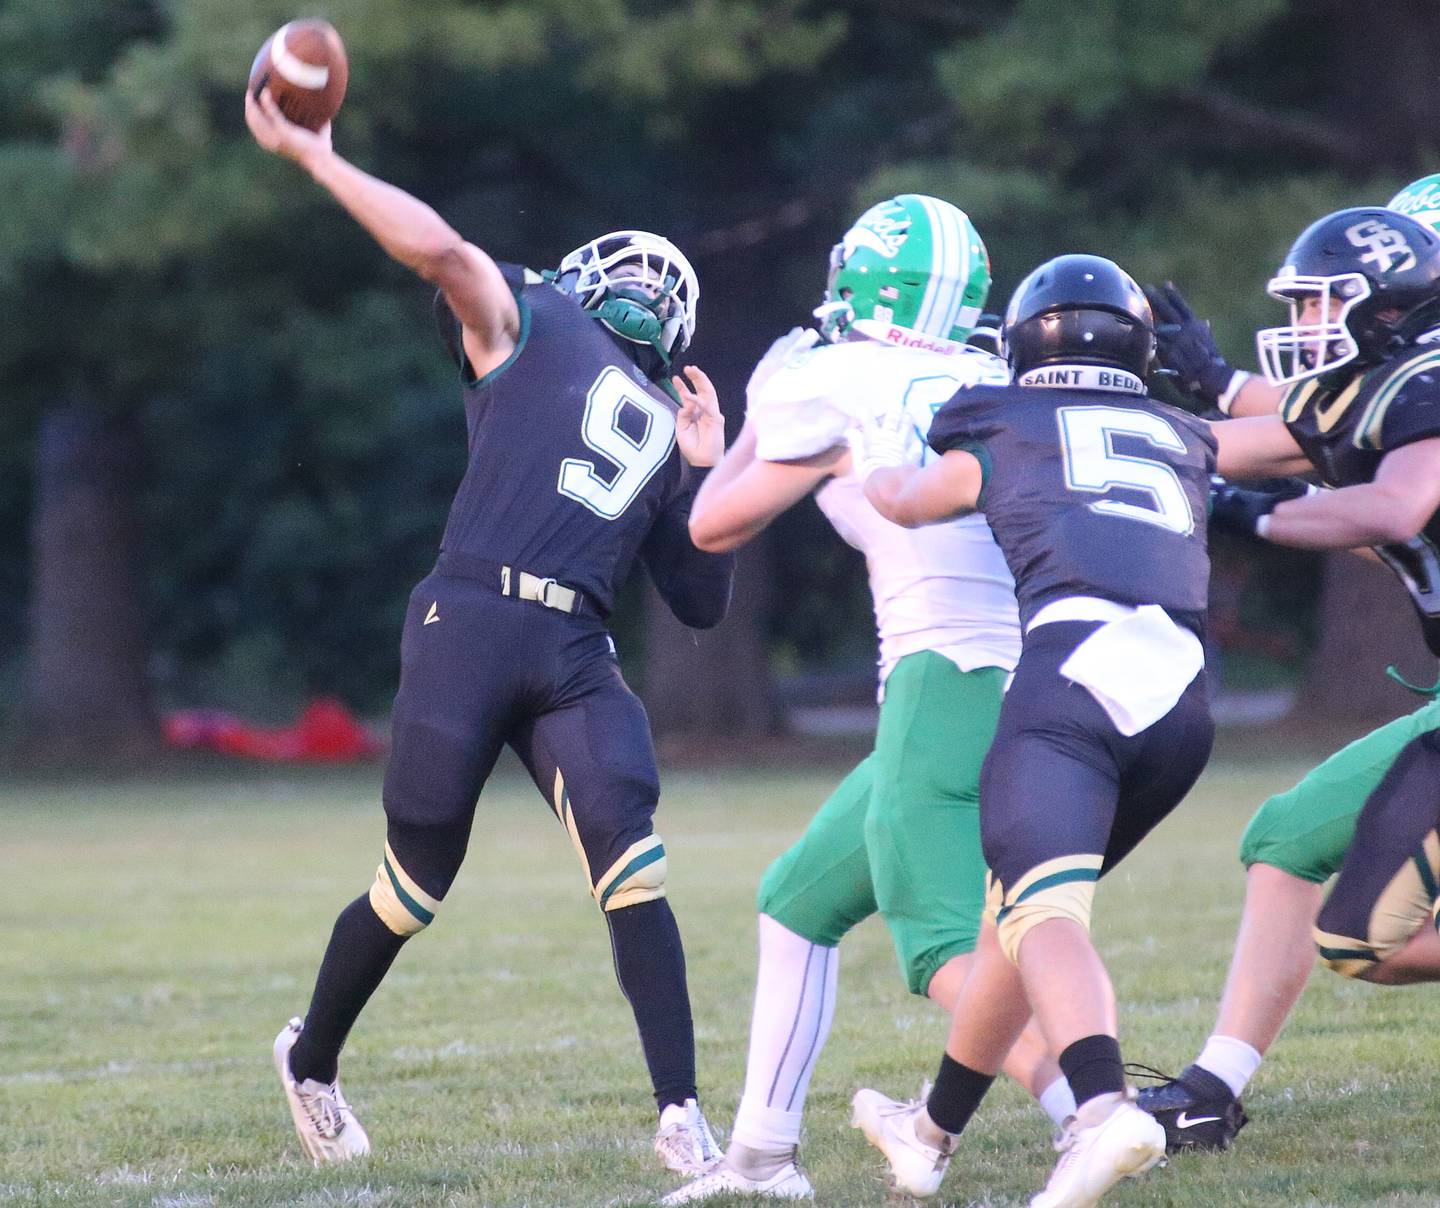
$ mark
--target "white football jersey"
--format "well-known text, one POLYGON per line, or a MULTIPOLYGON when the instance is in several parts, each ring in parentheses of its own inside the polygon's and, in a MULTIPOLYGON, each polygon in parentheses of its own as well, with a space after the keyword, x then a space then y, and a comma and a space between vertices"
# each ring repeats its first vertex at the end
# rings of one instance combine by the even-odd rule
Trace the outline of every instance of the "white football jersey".
MULTIPOLYGON (((865 499, 861 482, 851 474, 830 479, 817 494, 818 504, 840 536, 866 556, 877 621, 881 693, 887 675, 904 655, 934 650, 966 671, 990 665, 1012 670, 1019 656, 1020 634, 1013 578, 983 516, 977 515, 909 531, 886 520, 865 499)), ((975 348, 947 351, 903 347, 869 339, 814 345, 794 333, 776 345, 778 356, 762 362, 750 384, 747 413, 756 433, 757 455, 765 460, 791 460, 817 454, 840 443, 861 418, 901 401, 915 421, 923 461, 937 456, 922 444, 935 413, 963 386, 1009 383, 1009 369, 999 358, 975 348)))

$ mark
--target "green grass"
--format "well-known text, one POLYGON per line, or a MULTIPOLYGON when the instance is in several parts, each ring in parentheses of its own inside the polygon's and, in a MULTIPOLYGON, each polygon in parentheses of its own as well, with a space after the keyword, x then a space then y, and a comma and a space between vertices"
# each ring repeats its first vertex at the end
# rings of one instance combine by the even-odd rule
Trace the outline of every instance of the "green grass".
MULTIPOLYGON (((317 1172, 302 1160, 268 1059, 271 1037, 290 1014, 303 1012, 315 966, 337 909, 367 886, 380 851, 377 773, 0 790, 0 1202, 17 1204, 230 1205, 600 1205, 650 1202, 673 1185, 648 1154, 653 1117, 633 1022, 613 983, 607 943, 566 838, 527 783, 505 778, 486 793, 466 866, 435 927, 409 948, 359 1024, 344 1063, 346 1088, 372 1135, 377 1156, 350 1168, 317 1172)), ((1348 984, 1320 971, 1247 1100, 1255 1122, 1227 1157, 1186 1159, 1112 1194, 1115 1205, 1436 1205, 1440 1120, 1432 992, 1348 984)), ((1190 1059, 1209 1030, 1243 891, 1234 842, 1255 803, 1302 772, 1303 764, 1215 765, 1191 802, 1100 889, 1097 934, 1116 980, 1127 1056, 1173 1069, 1190 1059)), ((801 828, 840 771, 669 775, 660 823, 671 857, 672 899, 688 944, 703 1088, 711 1121, 728 1126, 741 1084, 754 962, 753 890, 763 867, 801 828)), ((848 1099, 857 1084, 908 1093, 937 1065, 944 1024, 933 1006, 904 994, 883 929, 872 920, 846 942, 834 1035, 815 1079, 803 1157, 824 1205, 877 1205, 884 1201, 881 1162, 848 1127, 848 1099)), ((998 1084, 954 1161, 942 1201, 956 1205, 1021 1205, 1043 1182, 1052 1160, 1046 1123, 1012 1086, 998 1084)))

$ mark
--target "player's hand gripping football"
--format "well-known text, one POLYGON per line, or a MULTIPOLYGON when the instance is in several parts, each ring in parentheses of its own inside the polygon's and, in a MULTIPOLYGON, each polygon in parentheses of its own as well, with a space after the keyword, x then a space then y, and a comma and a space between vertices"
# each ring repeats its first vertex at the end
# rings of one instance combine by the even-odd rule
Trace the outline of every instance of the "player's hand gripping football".
POLYGON ((245 112, 247 125, 259 145, 265 150, 289 159, 307 168, 316 156, 331 152, 331 124, 327 123, 314 132, 289 120, 280 110, 269 90, 264 88, 258 100, 247 90, 245 98, 245 112))
POLYGON ((680 409, 676 418, 676 441, 685 460, 694 467, 712 467, 720 462, 725 450, 724 422, 715 388, 706 374, 696 366, 689 365, 671 379, 680 401, 680 409))

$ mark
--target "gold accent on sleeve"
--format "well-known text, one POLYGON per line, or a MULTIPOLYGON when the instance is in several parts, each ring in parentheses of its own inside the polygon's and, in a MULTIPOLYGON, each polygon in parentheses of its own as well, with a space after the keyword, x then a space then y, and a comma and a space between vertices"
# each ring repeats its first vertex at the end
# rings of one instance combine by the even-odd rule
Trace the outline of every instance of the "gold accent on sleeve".
POLYGON ((1357 374, 1343 390, 1326 404, 1317 404, 1315 408, 1317 431, 1322 435, 1329 432, 1338 424, 1357 396, 1363 382, 1363 375, 1357 374))
POLYGON ((1392 402, 1412 379, 1427 369, 1440 370, 1440 349, 1432 349, 1408 360, 1395 368, 1375 393, 1356 427, 1352 442, 1355 448, 1381 449, 1380 438, 1386 413, 1392 402))
POLYGON ((1318 388, 1318 384, 1313 378, 1292 385, 1287 388, 1280 405, 1280 413, 1287 424, 1297 421, 1302 413, 1307 402, 1318 388))

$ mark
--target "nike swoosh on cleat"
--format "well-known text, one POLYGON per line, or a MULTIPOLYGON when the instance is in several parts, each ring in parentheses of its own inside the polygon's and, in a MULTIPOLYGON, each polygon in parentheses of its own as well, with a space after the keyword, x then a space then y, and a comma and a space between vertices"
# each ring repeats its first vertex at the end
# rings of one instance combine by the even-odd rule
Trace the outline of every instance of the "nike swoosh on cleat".
POLYGON ((1180 1129, 1185 1129, 1209 1122, 1217 1122, 1222 1118, 1218 1117, 1210 1117, 1188 1118, 1186 1111, 1182 1111, 1176 1119, 1176 1127, 1180 1129))

